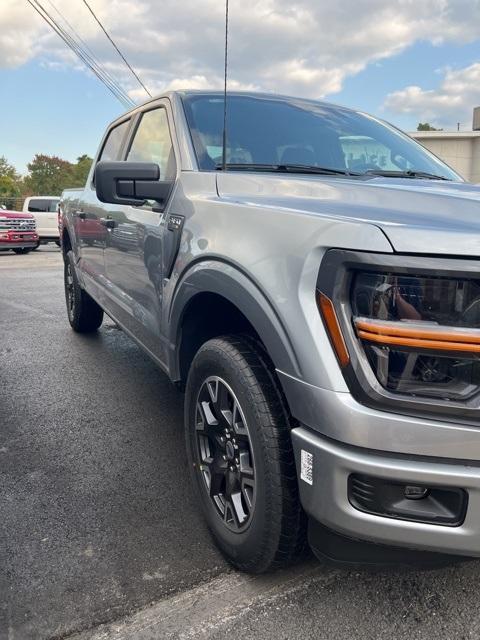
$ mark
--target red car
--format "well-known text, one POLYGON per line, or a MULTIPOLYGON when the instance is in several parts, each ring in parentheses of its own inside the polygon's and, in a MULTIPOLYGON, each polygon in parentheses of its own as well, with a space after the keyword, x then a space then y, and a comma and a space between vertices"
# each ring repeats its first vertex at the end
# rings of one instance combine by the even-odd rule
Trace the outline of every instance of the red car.
POLYGON ((36 222, 34 216, 28 213, 25 213, 0 209, 0 251, 12 250, 18 254, 22 254, 27 253, 38 246, 39 237, 36 231, 36 222))

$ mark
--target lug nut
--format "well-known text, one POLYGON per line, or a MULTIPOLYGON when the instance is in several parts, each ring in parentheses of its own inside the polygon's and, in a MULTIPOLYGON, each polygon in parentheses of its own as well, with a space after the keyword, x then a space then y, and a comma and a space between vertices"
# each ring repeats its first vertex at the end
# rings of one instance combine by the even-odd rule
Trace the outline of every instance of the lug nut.
POLYGON ((222 457, 225 462, 227 460, 227 456, 225 455, 226 454, 222 455, 222 457))

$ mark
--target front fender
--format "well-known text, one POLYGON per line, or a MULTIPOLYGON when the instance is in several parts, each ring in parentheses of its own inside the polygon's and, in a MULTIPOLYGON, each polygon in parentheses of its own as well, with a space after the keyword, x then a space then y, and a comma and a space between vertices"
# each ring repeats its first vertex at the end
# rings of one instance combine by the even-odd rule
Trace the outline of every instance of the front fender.
POLYGON ((168 321, 169 331, 169 344, 173 353, 171 364, 172 378, 177 381, 180 377, 179 356, 180 335, 183 317, 190 303, 196 295, 207 292, 221 296, 237 307, 254 328, 265 346, 276 368, 298 378, 302 377, 299 363, 287 333, 272 305, 253 280, 237 267, 219 260, 212 259, 198 262, 181 278, 175 290, 170 308, 168 321))

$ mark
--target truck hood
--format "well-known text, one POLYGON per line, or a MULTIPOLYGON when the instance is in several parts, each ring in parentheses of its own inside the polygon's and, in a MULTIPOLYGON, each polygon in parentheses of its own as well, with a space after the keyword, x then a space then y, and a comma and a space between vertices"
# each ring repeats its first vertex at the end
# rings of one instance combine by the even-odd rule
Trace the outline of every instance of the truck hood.
POLYGON ((383 230, 396 252, 438 254, 480 257, 480 185, 442 181, 377 177, 366 180, 350 179, 342 177, 306 176, 278 174, 247 174, 231 172, 217 175, 219 196, 256 206, 282 208, 319 216, 336 217, 373 224, 383 230))
POLYGON ((15 219, 21 218, 22 219, 33 219, 33 215, 29 213, 25 213, 17 211, 15 211, 0 209, 0 218, 15 219))

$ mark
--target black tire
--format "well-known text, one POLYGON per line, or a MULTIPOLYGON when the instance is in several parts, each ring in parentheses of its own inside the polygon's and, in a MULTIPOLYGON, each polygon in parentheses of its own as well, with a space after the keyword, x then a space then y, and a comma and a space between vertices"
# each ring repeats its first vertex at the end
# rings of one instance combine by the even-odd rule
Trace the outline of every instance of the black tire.
POLYGON ((31 250, 34 251, 38 249, 41 243, 40 242, 39 240, 37 243, 31 250))
POLYGON ((15 248, 17 249, 13 249, 14 253, 22 255, 25 254, 29 253, 32 249, 30 248, 15 248))
POLYGON ((96 331, 102 323, 103 319, 103 310, 81 287, 78 281, 75 268, 73 252, 70 249, 64 258, 64 276, 65 294, 68 318, 71 326, 76 332, 85 333, 96 331))
POLYGON ((187 379, 185 405, 185 424, 188 458, 194 484, 203 514, 219 548, 235 568, 253 573, 263 573, 291 563, 305 548, 306 517, 300 504, 288 413, 271 364, 264 351, 251 338, 240 336, 227 336, 210 340, 201 347, 194 359, 187 379), (233 447, 221 456, 223 433, 232 442, 238 441, 234 446, 238 450, 240 445, 240 457, 230 458, 233 447), (239 420, 233 420, 221 407, 220 397, 230 399, 224 400, 239 420), (243 477, 245 468, 253 479, 250 488, 243 477), (212 384, 216 389, 217 402, 210 402, 212 384), (248 463, 242 469, 242 456, 248 463), (221 480, 225 463, 225 479, 221 480), (221 435, 217 436, 217 426, 221 435), (235 430, 231 425, 236 422, 235 430))

